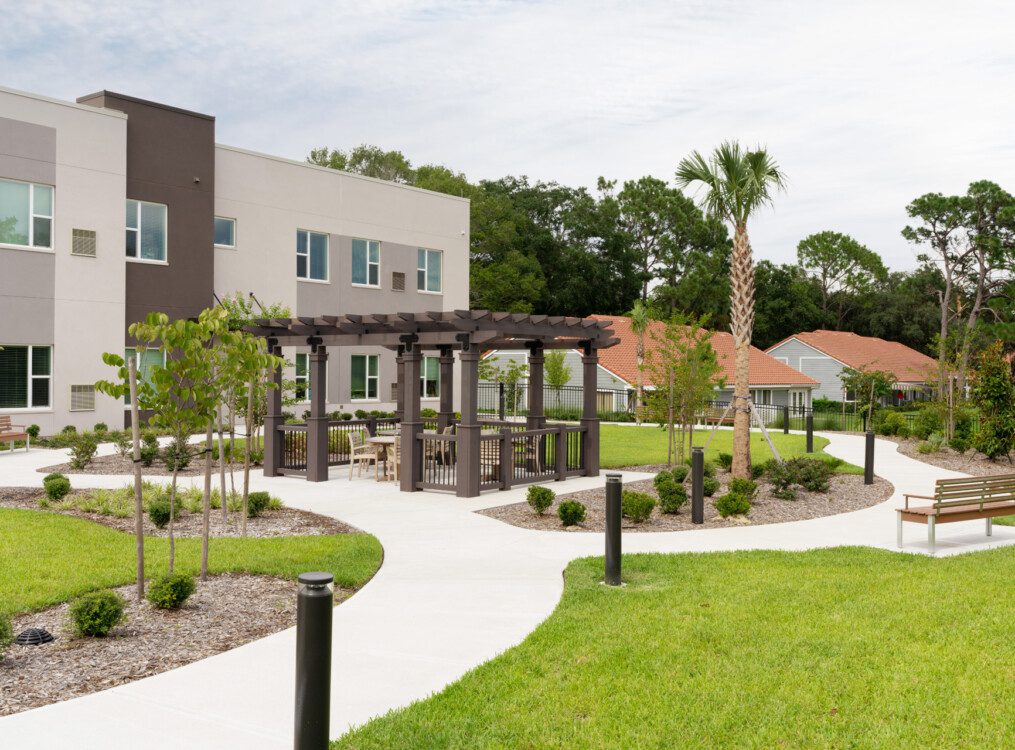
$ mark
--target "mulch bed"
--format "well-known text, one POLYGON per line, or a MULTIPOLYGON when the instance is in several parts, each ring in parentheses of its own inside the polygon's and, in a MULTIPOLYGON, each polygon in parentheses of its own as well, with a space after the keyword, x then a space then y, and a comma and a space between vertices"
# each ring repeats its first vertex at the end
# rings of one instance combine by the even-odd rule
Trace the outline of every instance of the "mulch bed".
MULTIPOLYGON (((717 471, 716 477, 722 485, 712 498, 704 498, 704 524, 696 525, 691 522, 690 500, 675 514, 662 514, 657 504, 649 519, 638 525, 626 518, 621 519, 624 532, 662 532, 709 528, 723 528, 736 525, 759 525, 802 520, 855 511, 875 505, 890 497, 894 486, 877 476, 873 485, 864 485, 862 475, 833 475, 828 493, 814 493, 798 490, 797 500, 784 500, 771 496, 769 484, 761 483, 748 516, 723 519, 715 509, 714 500, 726 493, 729 472, 717 471)), ((605 486, 593 489, 557 496, 552 506, 542 515, 537 515, 526 502, 476 511, 516 526, 538 530, 601 532, 605 530, 605 486), (579 500, 587 507, 586 521, 574 527, 563 527, 557 515, 557 506, 565 499, 579 500)), ((658 497, 651 479, 625 484, 624 489, 640 491, 658 497)), ((653 471, 664 467, 631 467, 631 471, 653 471)))
MULTIPOLYGON (((134 471, 133 459, 114 454, 94 457, 84 469, 73 469, 68 462, 38 469, 37 471, 44 474, 55 472, 67 474, 116 475, 133 475, 134 471)), ((186 468, 178 470, 177 475, 182 477, 203 476, 205 471, 203 457, 193 458, 186 468)), ((141 465, 141 473, 145 476, 171 476, 172 473, 161 459, 156 459, 149 467, 141 465)), ((233 468, 237 479, 242 478, 242 459, 233 468)), ((213 476, 218 476, 218 463, 213 461, 213 476)), ((260 467, 260 464, 252 464, 251 468, 260 467)))
POLYGON ((1004 459, 994 462, 982 454, 971 449, 964 453, 960 453, 948 447, 944 447, 938 451, 928 454, 922 454, 916 448, 921 441, 894 437, 877 436, 881 439, 890 440, 898 444, 900 453, 916 460, 946 469, 974 476, 982 476, 1015 473, 1015 464, 1004 459))
MULTIPOLYGON (((136 603, 133 584, 116 589, 128 600, 127 620, 104 638, 77 637, 69 630, 68 604, 12 618, 15 635, 28 627, 44 627, 56 637, 53 642, 37 646, 12 645, 0 663, 0 716, 7 715, 95 692, 173 669, 227 650, 295 625, 297 587, 293 581, 250 575, 217 575, 197 584, 196 592, 179 611, 158 610, 146 602, 136 603)), ((336 604, 354 592, 336 588, 336 604)))
MULTIPOLYGON (((267 510, 255 518, 247 518, 247 536, 254 538, 262 537, 327 535, 359 532, 359 530, 329 517, 293 508, 284 507, 276 510, 267 510)), ((79 517, 128 533, 134 533, 134 517, 123 518, 84 512, 76 509, 61 509, 52 504, 45 508, 40 507, 39 500, 45 497, 42 488, 16 487, 0 488, 0 506, 33 510, 41 510, 79 517)), ((226 524, 221 521, 221 509, 212 509, 210 521, 210 535, 214 537, 240 537, 240 512, 230 512, 226 524)), ((202 514, 181 510, 174 523, 174 537, 199 537, 202 533, 202 514)), ((158 529, 148 518, 146 513, 144 520, 144 535, 153 537, 168 536, 168 529, 158 529)), ((74 490, 68 497, 86 494, 89 490, 74 490)))

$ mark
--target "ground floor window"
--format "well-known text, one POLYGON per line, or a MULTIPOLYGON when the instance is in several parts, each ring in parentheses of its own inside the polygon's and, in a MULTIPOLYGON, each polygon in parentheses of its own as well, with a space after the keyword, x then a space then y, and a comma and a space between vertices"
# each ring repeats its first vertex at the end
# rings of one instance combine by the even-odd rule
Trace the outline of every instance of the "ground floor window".
MULTIPOLYGON (((125 350, 125 361, 133 357, 137 357, 137 370, 139 382, 151 384, 152 373, 155 368, 161 368, 165 366, 165 355, 163 351, 159 349, 145 349, 141 351, 139 356, 136 349, 128 346, 125 350)), ((129 404, 129 395, 125 395, 124 400, 124 404, 129 404)))
POLYGON ((440 394, 440 368, 439 357, 427 356, 423 356, 421 363, 421 378, 420 393, 422 398, 439 398, 440 394))
POLYGON ((0 345, 0 409, 50 408, 51 402, 52 354, 51 346, 19 345, 0 345))
MULTIPOLYGON (((305 352, 295 354, 295 395, 297 402, 306 403, 310 401, 311 397, 311 389, 309 377, 309 354, 305 352)), ((325 365, 325 382, 327 379, 327 362, 325 365)), ((327 389, 325 389, 325 397, 327 397, 327 389)))
POLYGON ((372 400, 378 398, 378 374, 379 370, 378 355, 351 355, 351 381, 350 400, 372 400))
POLYGON ((769 389, 757 389, 750 392, 751 393, 752 403, 760 405, 768 405, 772 403, 772 391, 769 389))
POLYGON ((806 391, 790 391, 790 405, 795 408, 802 408, 806 407, 806 391))

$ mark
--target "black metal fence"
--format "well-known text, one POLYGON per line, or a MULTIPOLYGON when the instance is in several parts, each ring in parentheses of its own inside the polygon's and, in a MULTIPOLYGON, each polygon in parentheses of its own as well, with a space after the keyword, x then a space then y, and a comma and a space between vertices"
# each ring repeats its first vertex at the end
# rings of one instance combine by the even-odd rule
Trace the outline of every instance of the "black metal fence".
MULTIPOLYGON (((481 413, 498 415, 502 419, 528 415, 529 387, 527 383, 512 384, 480 382, 478 393, 478 408, 481 413)), ((544 406, 544 416, 551 420, 578 421, 582 416, 584 387, 571 385, 559 387, 544 386, 543 398, 544 406)), ((604 421, 634 421, 635 393, 625 388, 598 388, 596 398, 598 418, 604 421)))

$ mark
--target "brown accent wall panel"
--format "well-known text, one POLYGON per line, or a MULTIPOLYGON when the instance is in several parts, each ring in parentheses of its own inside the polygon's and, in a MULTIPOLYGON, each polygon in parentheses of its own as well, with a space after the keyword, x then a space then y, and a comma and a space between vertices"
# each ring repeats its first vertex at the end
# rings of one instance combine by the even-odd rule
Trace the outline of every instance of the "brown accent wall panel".
POLYGON ((193 317, 214 303, 213 292, 214 255, 213 250, 215 122, 213 117, 106 91, 79 98, 80 103, 117 110, 127 114, 127 198, 167 205, 167 265, 128 261, 126 271, 126 305, 125 328, 151 311, 164 312, 172 318, 193 317))

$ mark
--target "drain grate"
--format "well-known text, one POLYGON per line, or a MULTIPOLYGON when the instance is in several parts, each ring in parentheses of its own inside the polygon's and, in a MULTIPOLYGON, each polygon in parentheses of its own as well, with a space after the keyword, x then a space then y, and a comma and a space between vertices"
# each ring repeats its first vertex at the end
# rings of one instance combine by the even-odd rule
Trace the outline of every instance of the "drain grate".
POLYGON ((16 637, 15 642, 20 645, 39 645, 51 642, 55 639, 47 630, 40 628, 28 628, 22 632, 16 637))

